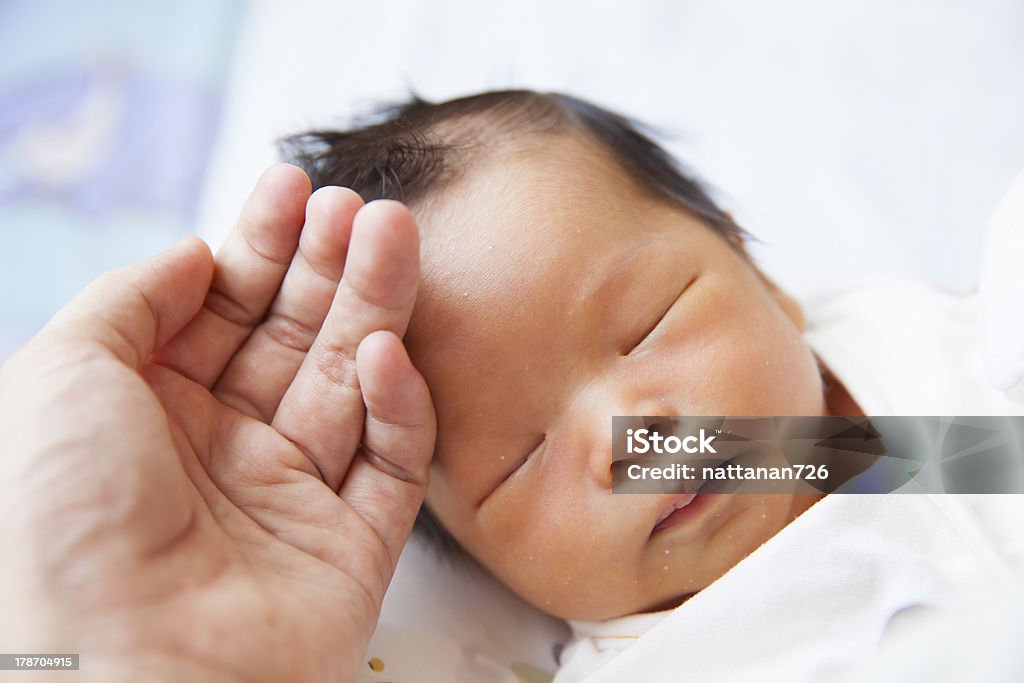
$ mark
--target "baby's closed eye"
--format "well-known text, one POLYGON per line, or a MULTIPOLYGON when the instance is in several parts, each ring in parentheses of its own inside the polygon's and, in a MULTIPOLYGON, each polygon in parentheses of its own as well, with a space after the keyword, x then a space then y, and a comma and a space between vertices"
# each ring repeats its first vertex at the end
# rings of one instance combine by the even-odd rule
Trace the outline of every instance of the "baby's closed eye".
POLYGON ((642 347, 651 336, 660 326, 662 322, 682 296, 697 279, 696 276, 687 282, 669 304, 653 322, 642 334, 638 340, 630 346, 628 350, 621 355, 627 356, 632 354, 642 347))
MULTIPOLYGON (((517 472, 532 458, 541 451, 542 447, 547 443, 546 435, 541 435, 532 448, 513 462, 515 463, 502 477, 490 492, 492 493, 499 488, 517 472)), ((505 455, 501 455, 498 460, 507 461, 508 459, 505 455)))

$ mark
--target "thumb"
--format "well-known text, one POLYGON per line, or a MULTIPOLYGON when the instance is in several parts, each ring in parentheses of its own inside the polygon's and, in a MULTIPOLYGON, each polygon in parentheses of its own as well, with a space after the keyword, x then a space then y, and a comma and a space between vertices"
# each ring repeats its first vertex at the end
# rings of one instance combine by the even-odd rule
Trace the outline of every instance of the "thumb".
POLYGON ((137 368, 157 349, 179 332, 200 310, 211 284, 214 267, 211 253, 207 245, 196 237, 187 237, 168 250, 146 260, 103 274, 88 286, 55 316, 39 335, 53 340, 99 343, 127 365, 137 368))

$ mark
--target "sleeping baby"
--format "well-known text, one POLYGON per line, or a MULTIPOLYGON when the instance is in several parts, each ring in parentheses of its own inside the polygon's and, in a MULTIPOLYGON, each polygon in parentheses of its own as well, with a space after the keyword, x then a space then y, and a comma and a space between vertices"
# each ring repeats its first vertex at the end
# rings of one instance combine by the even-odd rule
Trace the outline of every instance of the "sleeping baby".
MULTIPOLYGON (((919 383, 929 358, 897 360, 900 345, 920 355, 939 344, 947 368, 967 351, 956 336, 932 321, 915 328, 918 339, 895 340, 887 327, 927 309, 956 322, 965 316, 957 301, 898 282, 829 301, 808 324, 802 307, 758 270, 743 248, 749 237, 672 158, 631 121, 591 104, 563 95, 506 90, 435 104, 417 100, 385 111, 351 131, 312 131, 287 140, 288 156, 309 173, 315 187, 343 184, 367 199, 392 198, 409 204, 420 226, 423 281, 405 341, 433 396, 439 431, 428 493, 416 527, 453 552, 465 552, 526 601, 571 623, 578 638, 564 651, 557 680, 676 680, 674 666, 688 666, 692 680, 729 680, 730 666, 756 666, 767 680, 775 664, 793 680, 810 679, 874 646, 898 613, 948 600, 948 585, 989 581, 990 569, 967 562, 955 530, 936 529, 948 516, 942 496, 827 496, 804 494, 683 494, 621 495, 612 493, 611 417, 617 415, 851 416, 869 414, 1001 414, 1018 411, 1002 393, 962 379, 948 391, 934 374, 919 383), (697 667, 708 640, 736 639, 735 653, 697 667), (782 655, 812 641, 827 643, 816 660, 782 655), (856 538, 834 557, 828 547, 856 521, 856 538), (912 395, 885 392, 885 381, 911 388, 912 395), (893 519, 910 521, 894 534, 893 519), (808 623, 801 610, 821 616, 808 623), (643 640, 657 644, 644 655, 643 640)), ((985 506, 963 503, 969 518, 984 526, 985 506)))

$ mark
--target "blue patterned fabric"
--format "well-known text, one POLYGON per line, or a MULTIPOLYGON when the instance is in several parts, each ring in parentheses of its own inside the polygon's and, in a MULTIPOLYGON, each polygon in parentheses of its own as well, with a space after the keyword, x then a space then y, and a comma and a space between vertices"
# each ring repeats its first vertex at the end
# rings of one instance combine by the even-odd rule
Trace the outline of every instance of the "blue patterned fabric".
POLYGON ((236 30, 246 5, 240 0, 193 0, 170 3, 103 2, 83 3, 72 0, 0 1, 0 148, 0 363, 10 355, 68 299, 98 273, 159 251, 193 230, 199 192, 218 127, 227 68, 234 52, 236 30))

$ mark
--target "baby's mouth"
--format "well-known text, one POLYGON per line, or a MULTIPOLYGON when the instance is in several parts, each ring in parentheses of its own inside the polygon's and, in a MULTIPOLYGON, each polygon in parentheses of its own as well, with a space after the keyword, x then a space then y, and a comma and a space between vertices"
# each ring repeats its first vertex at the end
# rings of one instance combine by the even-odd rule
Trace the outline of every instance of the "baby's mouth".
MULTIPOLYGON (((685 486, 686 493, 675 494, 654 524, 652 534, 663 529, 685 522, 691 518, 698 516, 707 503, 716 498, 716 494, 722 492, 720 482, 713 478, 709 479, 700 478, 686 481, 685 486)), ((732 461, 727 458, 714 461, 705 461, 703 465, 707 467, 722 468, 727 467, 732 461)))
POLYGON ((656 531, 670 525, 668 520, 674 513, 687 507, 697 496, 697 492, 675 496, 672 502, 672 506, 666 509, 661 515, 655 524, 654 531, 656 531))

